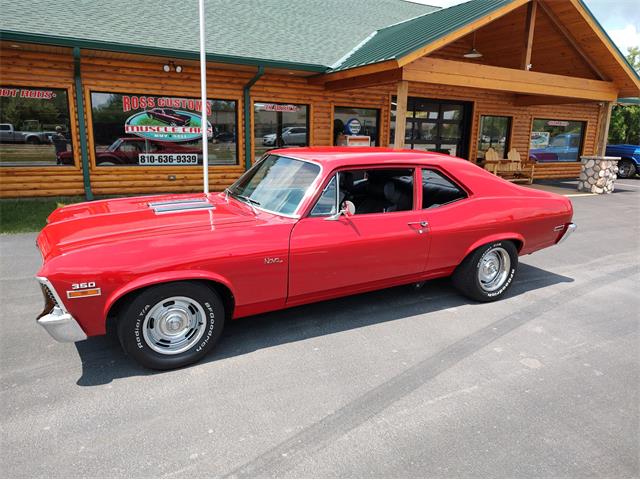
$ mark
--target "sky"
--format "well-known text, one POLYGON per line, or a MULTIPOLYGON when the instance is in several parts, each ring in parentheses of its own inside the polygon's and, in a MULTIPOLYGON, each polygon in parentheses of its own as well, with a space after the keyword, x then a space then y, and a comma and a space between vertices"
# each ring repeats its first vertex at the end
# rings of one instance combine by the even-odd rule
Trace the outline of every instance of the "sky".
MULTIPOLYGON (((621 51, 625 54, 627 53, 627 47, 636 46, 640 46, 640 0, 584 0, 588 7, 621 51)), ((417 3, 446 7, 460 3, 467 0, 408 0, 417 3)))

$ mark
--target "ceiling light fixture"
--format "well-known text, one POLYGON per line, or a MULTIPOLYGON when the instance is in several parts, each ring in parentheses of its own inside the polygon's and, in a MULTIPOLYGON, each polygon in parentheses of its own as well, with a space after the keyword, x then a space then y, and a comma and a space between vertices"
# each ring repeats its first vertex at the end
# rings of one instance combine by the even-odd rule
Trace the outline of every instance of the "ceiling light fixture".
POLYGON ((480 58, 483 56, 475 47, 476 33, 474 30, 473 36, 472 47, 468 52, 463 55, 464 58, 475 59, 480 58))

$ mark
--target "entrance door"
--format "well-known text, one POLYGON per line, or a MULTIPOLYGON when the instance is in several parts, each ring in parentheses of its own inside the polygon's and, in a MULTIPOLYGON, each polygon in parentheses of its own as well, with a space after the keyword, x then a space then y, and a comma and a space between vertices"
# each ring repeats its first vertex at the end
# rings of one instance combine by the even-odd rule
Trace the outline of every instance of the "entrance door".
MULTIPOLYGON (((407 118, 405 138, 405 148, 417 149, 444 153, 463 158, 468 158, 471 112, 472 107, 470 102, 448 101, 409 97, 407 107, 407 118)), ((392 124, 395 125, 395 97, 392 103, 392 124)), ((395 129, 392 125, 391 136, 391 142, 393 142, 395 129)))

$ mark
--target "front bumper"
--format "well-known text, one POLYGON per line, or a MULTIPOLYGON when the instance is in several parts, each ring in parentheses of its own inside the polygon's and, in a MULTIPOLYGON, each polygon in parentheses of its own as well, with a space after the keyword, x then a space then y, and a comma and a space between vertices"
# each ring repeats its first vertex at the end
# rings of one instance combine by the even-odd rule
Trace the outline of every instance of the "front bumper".
POLYGON ((51 312, 37 319, 37 323, 43 327, 54 339, 60 342, 77 342, 87 339, 87 336, 73 316, 67 312, 63 312, 59 307, 54 307, 51 312))
POLYGON ((563 242, 576 230, 577 226, 573 223, 569 223, 566 227, 563 234, 557 242, 556 244, 559 244, 563 242))
POLYGON ((75 342, 87 339, 87 336, 76 320, 70 313, 66 311, 64 304, 51 283, 46 277, 36 277, 41 286, 45 302, 44 310, 37 319, 37 323, 43 327, 54 339, 60 342, 75 342))

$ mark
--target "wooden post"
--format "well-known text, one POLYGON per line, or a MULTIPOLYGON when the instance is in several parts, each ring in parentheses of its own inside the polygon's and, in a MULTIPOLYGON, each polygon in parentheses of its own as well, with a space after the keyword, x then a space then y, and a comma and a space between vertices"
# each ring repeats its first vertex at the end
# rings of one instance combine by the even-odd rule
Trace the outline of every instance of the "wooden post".
POLYGON ((608 140, 608 135, 613 104, 613 102, 604 102, 603 106, 601 106, 598 124, 599 126, 597 141, 597 149, 596 154, 600 156, 605 156, 606 147, 608 140))
POLYGON ((398 82, 397 88, 395 128, 394 144, 394 148, 399 149, 404 148, 405 138, 407 108, 408 86, 408 81, 404 80, 398 82))
POLYGON ((525 49, 522 56, 521 68, 524 70, 529 70, 529 66, 531 62, 531 58, 536 16, 537 8, 537 0, 532 0, 528 5, 526 22, 525 25, 525 49))

